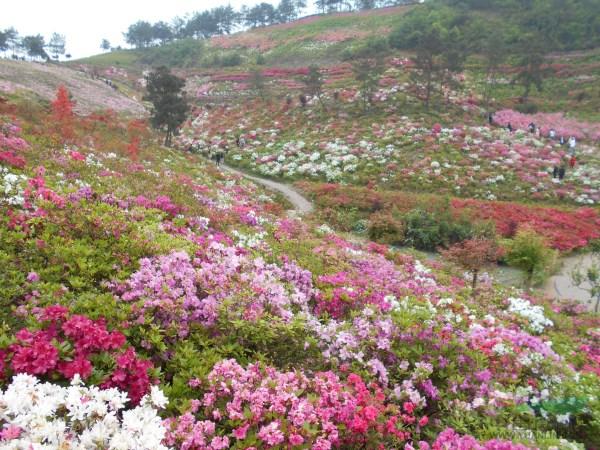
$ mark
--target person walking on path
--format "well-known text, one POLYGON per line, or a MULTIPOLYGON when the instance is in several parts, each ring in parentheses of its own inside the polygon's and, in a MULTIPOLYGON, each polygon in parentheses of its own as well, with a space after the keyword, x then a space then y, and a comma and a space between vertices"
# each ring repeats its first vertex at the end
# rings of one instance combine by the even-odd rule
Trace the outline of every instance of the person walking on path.
POLYGON ((513 130, 512 124, 510 122, 507 124, 507 128, 509 132, 512 132, 513 130))
POLYGON ((574 154, 570 159, 569 161, 569 165, 572 170, 575 167, 576 163, 576 158, 574 154))
POLYGON ((558 178, 559 168, 555 165, 553 168, 553 179, 557 179, 558 178))
POLYGON ((558 176, 559 180, 563 180, 566 173, 566 171, 568 163, 568 160, 565 156, 561 161, 561 163, 559 169, 558 176))
POLYGON ((488 114, 488 123, 490 126, 493 125, 493 114, 494 113, 490 112, 488 114))

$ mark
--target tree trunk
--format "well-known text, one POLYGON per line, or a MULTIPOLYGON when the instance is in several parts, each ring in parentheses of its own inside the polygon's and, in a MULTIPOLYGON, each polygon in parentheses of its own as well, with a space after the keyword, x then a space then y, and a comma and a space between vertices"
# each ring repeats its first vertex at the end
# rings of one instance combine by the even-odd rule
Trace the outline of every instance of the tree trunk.
POLYGON ((171 140, 172 132, 170 127, 168 127, 167 130, 165 138, 164 144, 166 147, 170 147, 171 145, 171 140))
POLYGON ((474 270, 473 272, 472 283, 472 288, 473 294, 475 291, 477 286, 478 276, 478 270, 474 270))
POLYGON ((527 276, 525 282, 525 287, 527 291, 531 290, 532 280, 533 280, 534 270, 532 269, 527 271, 527 276))

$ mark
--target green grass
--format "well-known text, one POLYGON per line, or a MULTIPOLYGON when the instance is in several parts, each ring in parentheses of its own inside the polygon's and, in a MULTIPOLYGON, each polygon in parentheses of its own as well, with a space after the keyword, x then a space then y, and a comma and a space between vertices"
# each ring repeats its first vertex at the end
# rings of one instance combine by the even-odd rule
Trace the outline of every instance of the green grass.
POLYGON ((82 64, 86 64, 94 66, 120 66, 126 68, 128 68, 136 65, 144 51, 142 50, 118 50, 100 54, 72 61, 72 63, 82 64))

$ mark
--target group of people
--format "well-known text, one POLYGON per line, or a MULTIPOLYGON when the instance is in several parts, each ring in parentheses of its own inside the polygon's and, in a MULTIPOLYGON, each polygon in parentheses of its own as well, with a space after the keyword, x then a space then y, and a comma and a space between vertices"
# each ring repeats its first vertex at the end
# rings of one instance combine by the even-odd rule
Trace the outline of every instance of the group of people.
MULTIPOLYGON (((567 166, 573 169, 577 162, 575 154, 575 150, 577 142, 575 137, 571 136, 567 141, 565 137, 561 135, 558 139, 561 146, 568 146, 568 153, 562 160, 560 165, 555 165, 553 168, 553 179, 563 180, 566 172, 567 166)), ((541 128, 537 126, 534 122, 530 122, 528 126, 528 131, 533 134, 535 134, 538 138, 542 137, 542 133, 541 128)), ((557 133, 552 127, 548 132, 548 137, 553 140, 557 140, 557 133)), ((493 113, 489 112, 487 116, 489 125, 493 125, 494 121, 493 113)), ((509 121, 505 129, 511 132, 515 131, 512 125, 509 121)))

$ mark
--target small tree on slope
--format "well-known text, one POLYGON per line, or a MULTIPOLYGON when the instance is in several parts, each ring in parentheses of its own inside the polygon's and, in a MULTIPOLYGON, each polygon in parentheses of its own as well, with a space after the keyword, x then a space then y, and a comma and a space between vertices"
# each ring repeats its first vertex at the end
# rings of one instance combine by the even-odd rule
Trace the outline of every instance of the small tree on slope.
POLYGON ((166 131, 164 146, 171 146, 172 137, 176 132, 178 128, 185 120, 189 107, 182 91, 186 81, 174 75, 172 75, 167 67, 163 66, 156 69, 146 77, 147 85, 147 94, 143 99, 151 102, 154 105, 151 113, 151 123, 154 128, 166 131))
POLYGON ((458 265, 472 274, 472 291, 474 296, 477 286, 478 276, 481 270, 496 263, 500 257, 502 252, 494 240, 483 238, 473 238, 453 245, 446 250, 442 250, 441 253, 444 258, 458 265))

